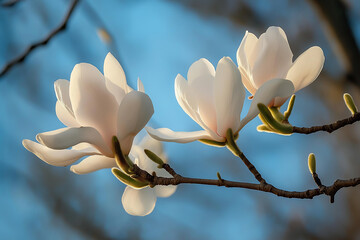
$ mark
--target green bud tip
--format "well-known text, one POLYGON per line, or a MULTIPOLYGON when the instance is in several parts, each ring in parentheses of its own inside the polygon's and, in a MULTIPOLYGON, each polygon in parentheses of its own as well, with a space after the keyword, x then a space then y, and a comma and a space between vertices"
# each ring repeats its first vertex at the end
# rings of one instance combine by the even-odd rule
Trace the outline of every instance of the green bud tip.
POLYGON ((150 159, 154 162, 157 163, 159 168, 162 168, 164 164, 164 161, 154 153, 151 151, 147 149, 144 150, 145 153, 149 158, 150 159))
POLYGON ((358 112, 358 110, 351 95, 347 93, 346 92, 343 96, 344 101, 346 105, 349 110, 353 115, 358 112))
POLYGON ((285 118, 286 122, 290 116, 294 105, 295 99, 295 94, 293 94, 290 99, 289 102, 287 109, 284 113, 285 118))
POLYGON ((316 172, 316 159, 314 154, 312 153, 310 153, 308 157, 308 164, 309 170, 311 174, 315 174, 316 172))

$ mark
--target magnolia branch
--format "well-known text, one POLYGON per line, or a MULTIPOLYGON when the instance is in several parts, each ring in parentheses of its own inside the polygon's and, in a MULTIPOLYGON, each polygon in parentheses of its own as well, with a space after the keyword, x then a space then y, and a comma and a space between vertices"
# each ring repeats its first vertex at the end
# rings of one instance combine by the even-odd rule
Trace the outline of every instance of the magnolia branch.
POLYGON ((40 46, 45 45, 56 35, 62 31, 66 29, 67 24, 75 8, 79 1, 80 0, 74 0, 71 5, 64 19, 59 26, 52 31, 46 38, 40 41, 29 46, 24 53, 7 63, 3 68, 0 73, 0 77, 1 77, 7 73, 13 66, 24 61, 31 52, 35 49, 40 46))
POLYGON ((141 169, 136 165, 133 166, 133 170, 134 174, 133 177, 143 179, 149 182, 151 187, 159 185, 165 185, 194 184, 207 185, 222 186, 230 188, 242 188, 271 193, 281 197, 290 198, 307 199, 311 199, 317 196, 325 194, 325 195, 330 196, 331 202, 334 202, 334 197, 337 192, 342 188, 349 187, 354 187, 360 184, 360 178, 355 178, 346 180, 342 180, 338 179, 330 186, 323 186, 317 189, 311 189, 304 191, 300 192, 296 191, 288 191, 277 188, 272 185, 265 182, 257 184, 244 182, 231 181, 225 180, 220 177, 216 180, 217 179, 205 179, 184 177, 176 172, 168 164, 164 164, 163 168, 173 176, 169 178, 163 177, 158 177, 154 172, 152 175, 145 171, 141 169))
POLYGON ((329 133, 330 133, 347 125, 353 124, 354 123, 358 121, 360 121, 360 112, 358 112, 351 116, 351 117, 336 121, 337 122, 326 125, 309 127, 299 127, 293 126, 293 133, 308 134, 309 134, 320 131, 325 131, 329 133))

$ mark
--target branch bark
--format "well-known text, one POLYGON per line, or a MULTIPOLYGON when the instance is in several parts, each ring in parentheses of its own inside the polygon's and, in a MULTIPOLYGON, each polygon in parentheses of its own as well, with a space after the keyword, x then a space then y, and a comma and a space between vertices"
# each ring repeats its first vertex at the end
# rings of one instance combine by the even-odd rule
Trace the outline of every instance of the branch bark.
POLYGON ((330 196, 330 201, 333 202, 335 194, 342 188, 349 187, 354 187, 360 184, 360 178, 355 178, 346 180, 342 180, 338 179, 330 186, 323 186, 320 190, 320 188, 315 189, 311 189, 304 191, 290 191, 284 190, 277 188, 272 185, 265 182, 257 184, 244 182, 230 181, 222 179, 208 179, 194 178, 184 177, 176 172, 168 164, 164 164, 163 168, 173 176, 172 178, 159 177, 154 174, 153 175, 141 169, 135 164, 133 170, 135 175, 149 182, 151 187, 158 185, 162 185, 166 186, 168 185, 191 184, 209 185, 218 186, 222 186, 230 188, 242 188, 271 193, 280 197, 290 198, 307 199, 312 199, 317 196, 322 195, 326 195, 330 196))
POLYGON ((337 122, 326 125, 309 127, 299 127, 293 126, 293 133, 308 134, 314 133, 320 131, 324 131, 330 133, 343 127, 354 123, 358 121, 360 121, 360 112, 356 113, 352 116, 351 117, 336 121, 337 122))
POLYGON ((74 0, 71 5, 64 19, 60 25, 51 32, 50 33, 46 38, 40 41, 29 46, 25 52, 16 58, 7 63, 3 68, 0 73, 0 77, 4 76, 12 67, 24 61, 31 52, 35 49, 43 45, 45 45, 55 36, 62 31, 66 29, 67 25, 68 22, 75 8, 79 1, 80 0, 74 0))

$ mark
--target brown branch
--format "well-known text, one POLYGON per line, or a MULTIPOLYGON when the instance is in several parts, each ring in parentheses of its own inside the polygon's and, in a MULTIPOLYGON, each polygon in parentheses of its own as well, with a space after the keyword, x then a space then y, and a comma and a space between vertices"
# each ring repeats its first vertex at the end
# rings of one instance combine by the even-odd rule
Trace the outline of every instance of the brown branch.
POLYGON ((360 112, 356 113, 352 116, 348 118, 343 119, 327 125, 318 126, 308 127, 299 127, 293 126, 293 133, 309 134, 320 131, 325 131, 329 133, 330 133, 347 125, 353 124, 354 123, 358 121, 360 121, 360 112))
POLYGON ((337 180, 330 186, 323 186, 322 189, 311 189, 304 191, 288 191, 277 188, 272 185, 265 182, 257 184, 251 183, 231 181, 226 180, 222 179, 208 179, 192 178, 184 177, 176 173, 168 164, 164 164, 164 169, 170 173, 173 177, 168 178, 164 177, 159 177, 154 174, 152 175, 145 171, 141 169, 135 164, 133 170, 136 175, 150 183, 150 186, 162 185, 166 186, 168 185, 191 184, 209 185, 218 186, 222 186, 232 188, 242 188, 271 193, 278 196, 287 198, 310 199, 323 194, 330 196, 331 202, 333 202, 335 194, 342 188, 349 187, 354 187, 360 184, 360 178, 356 178, 345 180, 337 180))
POLYGON ((80 0, 74 0, 71 5, 64 19, 60 25, 51 32, 50 33, 46 38, 40 41, 29 46, 25 52, 16 58, 7 63, 3 68, 0 73, 0 77, 4 76, 13 66, 24 61, 29 54, 35 49, 40 46, 45 45, 55 36, 62 31, 66 29, 67 25, 68 22, 75 8, 79 1, 80 0))

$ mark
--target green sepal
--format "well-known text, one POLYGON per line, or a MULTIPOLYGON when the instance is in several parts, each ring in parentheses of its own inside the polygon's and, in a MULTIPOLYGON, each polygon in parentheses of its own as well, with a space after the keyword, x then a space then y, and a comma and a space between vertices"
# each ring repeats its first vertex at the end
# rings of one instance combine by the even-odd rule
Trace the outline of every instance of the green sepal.
POLYGON ((207 145, 218 147, 224 147, 226 144, 226 142, 219 142, 212 140, 205 139, 202 139, 198 140, 198 141, 207 145))
POLYGON ((280 122, 283 122, 285 119, 284 115, 280 112, 280 108, 278 107, 271 107, 267 108, 269 109, 272 115, 275 119, 276 120, 280 122))
POLYGON ((227 131, 226 137, 227 141, 226 142, 226 146, 235 156, 239 156, 241 152, 240 151, 235 141, 235 139, 231 128, 230 127, 227 131))
POLYGON ((347 107, 352 114, 353 115, 358 112, 358 110, 351 95, 347 93, 346 92, 343 96, 344 101, 347 107))
POLYGON ((265 124, 271 127, 271 128, 275 130, 274 132, 277 133, 286 135, 290 135, 293 131, 293 127, 289 124, 278 122, 280 121, 275 120, 270 111, 264 104, 260 103, 259 102, 258 106, 260 113, 260 114, 265 122, 265 124))
POLYGON ((153 152, 147 149, 144 149, 145 154, 154 162, 158 164, 158 168, 163 168, 164 162, 162 159, 153 152))
POLYGON ((293 94, 290 99, 288 105, 287 109, 284 113, 285 121, 288 121, 288 119, 290 116, 291 115, 295 100, 295 95, 293 94))
POLYGON ((312 153, 310 153, 308 157, 308 167, 311 174, 315 174, 316 172, 316 159, 314 154, 312 153))
POLYGON ((132 173, 132 169, 133 165, 132 161, 130 160, 128 156, 124 156, 122 152, 120 144, 117 137, 115 136, 113 136, 112 141, 113 150, 115 157, 116 162, 119 168, 125 172, 125 173, 130 174, 132 173))
POLYGON ((149 185, 148 183, 136 180, 137 179, 132 178, 123 172, 119 169, 114 167, 111 170, 114 176, 119 179, 119 180, 125 184, 134 188, 140 189, 145 187, 149 185))

